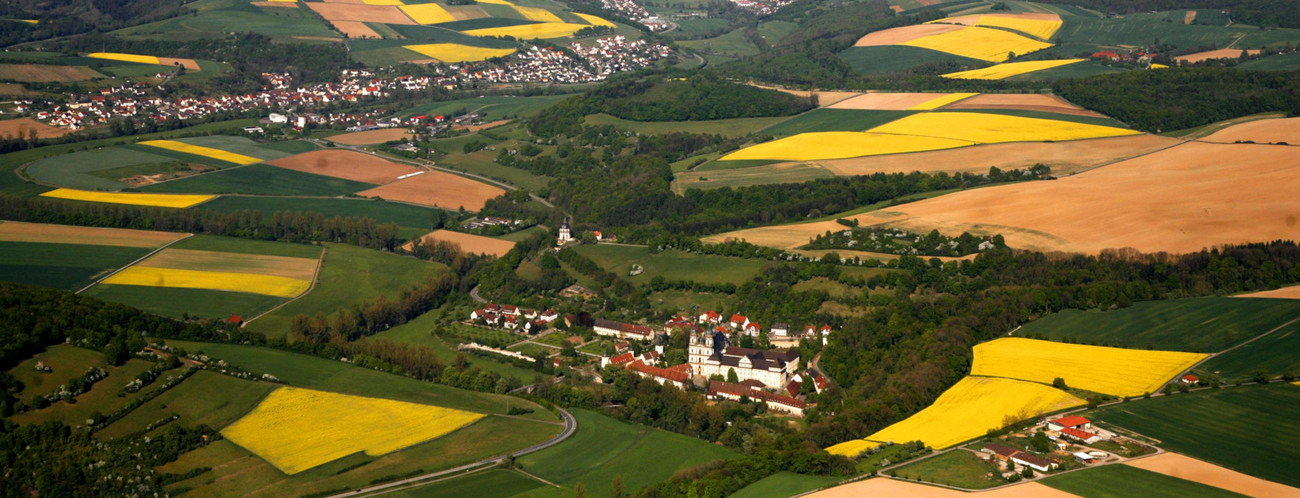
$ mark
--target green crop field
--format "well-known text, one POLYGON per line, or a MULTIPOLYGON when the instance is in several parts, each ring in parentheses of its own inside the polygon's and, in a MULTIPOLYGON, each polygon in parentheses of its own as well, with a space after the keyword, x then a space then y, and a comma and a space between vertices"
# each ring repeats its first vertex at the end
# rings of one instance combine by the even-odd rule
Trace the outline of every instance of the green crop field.
MULTIPOLYGON (((244 137, 216 135, 176 139, 177 141, 189 144, 222 150, 266 160, 276 159, 289 156, 292 152, 278 150, 277 148, 265 146, 244 137)), ((307 142, 297 142, 283 142, 307 144, 310 148, 305 150, 314 150, 315 146, 307 142)), ((293 146, 298 149, 302 146, 293 146)))
POLYGON ((99 171, 105 171, 134 166, 165 164, 175 162, 174 158, 148 151, 124 147, 111 147, 100 150, 80 151, 54 156, 34 162, 24 170, 31 178, 38 181, 71 188, 88 189, 119 190, 130 186, 113 178, 104 178, 94 174, 99 171))
POLYGON ((491 496, 511 496, 527 492, 543 483, 514 470, 493 469, 465 476, 453 478, 428 486, 406 491, 400 491, 391 495, 398 497, 421 498, 455 498, 491 496))
POLYGON ((1242 381, 1251 379, 1257 370, 1263 370, 1270 375, 1277 375, 1289 372, 1295 374, 1300 374, 1300 321, 1276 331, 1266 336, 1227 353, 1214 357, 1198 367, 1198 370, 1213 372, 1230 381, 1242 381))
POLYGON ((726 28, 732 23, 726 19, 714 18, 687 18, 676 21, 679 28, 669 33, 676 39, 687 38, 694 38, 707 35, 726 28))
POLYGON ((668 280, 690 280, 710 284, 732 283, 738 285, 751 280, 769 263, 765 260, 749 259, 711 255, 688 254, 677 251, 667 251, 652 255, 647 247, 600 244, 580 246, 573 249, 594 261, 604 269, 638 284, 647 284, 655 277, 662 277, 668 280), (628 276, 628 272, 634 263, 642 266, 644 271, 636 276, 628 276))
POLYGON ((730 498, 762 498, 782 496, 796 496, 814 490, 834 485, 839 482, 840 478, 828 476, 809 476, 786 471, 782 471, 754 483, 731 495, 730 498))
POLYGON ((484 113, 489 120, 504 119, 514 117, 524 117, 535 113, 569 96, 567 95, 548 95, 528 97, 500 96, 487 96, 423 104, 408 108, 398 116, 409 117, 417 115, 444 115, 463 110, 468 112, 473 111, 484 113))
POLYGON ((891 473, 902 478, 950 485, 970 489, 984 489, 1004 484, 1004 480, 990 478, 988 474, 997 470, 995 466, 981 459, 973 453, 962 448, 894 469, 891 473))
POLYGON ((1097 75, 1123 72, 1124 69, 1108 66, 1098 61, 1082 61, 1079 62, 1005 78, 1003 81, 1015 82, 1028 81, 1048 81, 1067 78, 1080 78, 1097 75))
POLYGON ((318 213, 328 218, 338 216, 346 217, 355 216, 372 218, 381 223, 395 223, 402 227, 417 229, 422 234, 428 231, 431 224, 434 208, 378 200, 355 198, 286 198, 239 196, 224 196, 203 204, 201 208, 225 212, 249 210, 260 212, 266 218, 277 212, 303 212, 318 213))
POLYGON ((238 164, 231 162, 202 155, 188 153, 164 148, 132 143, 120 146, 119 148, 146 152, 152 154, 169 158, 169 160, 205 165, 220 169, 238 166, 238 164))
POLYGON ((285 141, 279 141, 257 144, 261 149, 281 152, 287 155, 293 155, 313 151, 321 148, 313 142, 302 140, 287 140, 285 141))
POLYGON ((1097 467, 1043 479, 1041 484, 1086 498, 1124 498, 1138 496, 1197 497, 1213 498, 1218 497, 1242 497, 1242 495, 1218 488, 1122 464, 1097 467))
POLYGON ((994 114, 1015 116, 1029 118, 1044 119, 1080 123, 1121 128, 1130 128, 1123 123, 1108 117, 1082 116, 1041 111, 1014 109, 955 109, 947 112, 970 112, 986 114, 994 114))
POLYGON ((283 41, 311 41, 297 37, 321 37, 342 40, 341 35, 331 29, 318 17, 306 8, 258 7, 245 0, 199 0, 186 5, 197 13, 191 15, 184 15, 156 22, 126 28, 112 33, 128 38, 174 40, 183 41, 226 36, 226 33, 257 33, 283 41))
MULTIPOLYGON (((181 417, 175 423, 191 426, 202 424, 215 428, 220 428, 236 420, 248 412, 268 393, 275 388, 275 384, 247 381, 209 371, 199 371, 189 378, 141 406, 97 433, 100 438, 110 439, 141 431, 156 422, 173 415, 181 417)), ((149 386, 144 390, 152 390, 155 386, 149 386)))
POLYGON ((96 277, 123 266, 149 253, 150 249, 126 247, 24 242, 0 242, 0 280, 17 282, 69 290, 77 290, 93 282, 96 277))
POLYGON ((737 29, 716 37, 698 40, 688 40, 676 42, 680 45, 704 53, 734 57, 740 57, 756 55, 759 51, 757 46, 750 42, 745 38, 743 29, 737 29))
POLYGON ((284 302, 284 298, 259 294, 199 289, 99 284, 87 290, 84 294, 108 301, 122 303, 147 311, 175 318, 182 318, 186 316, 204 318, 225 318, 235 315, 248 319, 264 312, 284 302))
POLYGON ((336 196, 355 193, 375 186, 370 184, 291 170, 259 163, 155 184, 142 188, 145 192, 226 194, 230 193, 264 195, 285 195, 336 196))
POLYGON ((1300 52, 1289 53, 1270 56, 1255 60, 1242 63, 1236 67, 1242 69, 1280 71, 1295 70, 1300 70, 1300 52))
POLYGON ((988 62, 961 57, 933 50, 908 46, 890 46, 850 47, 837 55, 856 71, 863 74, 879 74, 904 71, 928 63, 954 61, 970 69, 990 66, 988 62))
POLYGON ((1255 27, 1237 24, 1230 27, 1195 24, 1183 24, 1184 10, 1154 13, 1132 14, 1116 18, 1103 18, 1072 16, 1062 16, 1063 25, 1052 40, 1059 45, 1048 50, 1057 55, 1072 56, 1122 46, 1148 46, 1158 41, 1163 45, 1172 45, 1178 48, 1225 47, 1239 37, 1234 46, 1243 49, 1285 45, 1287 41, 1300 40, 1300 30, 1292 29, 1261 30, 1255 27))
POLYGON ((813 132, 846 131, 864 131, 915 113, 911 111, 886 111, 820 108, 804 113, 796 117, 762 130, 762 133, 781 137, 813 132))
POLYGON ((736 188, 748 186, 784 183, 800 183, 823 178, 831 178, 837 175, 812 163, 784 163, 769 165, 722 169, 734 161, 720 161, 707 164, 700 168, 675 175, 674 187, 680 191, 687 189, 711 189, 727 187, 736 188))
POLYGON ((1066 310, 1026 324, 1016 335, 1095 344, 1134 348, 1174 350, 1194 352, 1217 352, 1232 346, 1300 316, 1300 300, 1205 297, 1161 301, 1139 302, 1130 307, 1114 311, 1066 310))
MULTIPOLYGON (((432 348, 437 358, 445 363, 452 363, 457 356, 457 351, 445 341, 432 333, 434 325, 443 318, 441 310, 435 310, 424 314, 407 323, 390 329, 375 335, 375 339, 388 339, 432 348)), ((487 372, 495 373, 507 378, 513 378, 521 382, 529 382, 539 372, 514 366, 501 361, 496 361, 484 356, 467 355, 470 365, 487 372)))
POLYGON ((263 241, 223 236, 200 234, 185 239, 174 244, 170 248, 249 254, 280 256, 316 259, 321 256, 322 247, 309 244, 263 241))
POLYGON ((714 460, 734 458, 738 455, 729 449, 686 436, 619 421, 597 413, 583 410, 573 410, 578 423, 578 431, 559 445, 519 458, 518 462, 524 471, 560 485, 565 489, 542 487, 529 492, 533 497, 570 496, 576 483, 582 483, 590 496, 609 496, 613 479, 621 476, 626 492, 631 493, 648 485, 670 478, 675 472, 714 460))
POLYGON ((1292 463, 1300 460, 1300 418, 1295 417, 1295 408, 1300 405, 1300 386, 1288 384, 1273 384, 1264 386, 1243 386, 1138 400, 1099 409, 1085 414, 1096 422, 1129 430, 1161 441, 1161 447, 1258 477, 1293 486, 1300 486, 1300 474, 1295 473, 1292 463))
POLYGON ((396 297, 401 287, 412 285, 445 269, 445 266, 408 257, 341 244, 327 244, 327 249, 317 283, 312 292, 275 311, 247 324, 250 330, 265 334, 269 337, 288 337, 291 320, 298 314, 314 315, 321 313, 332 316, 339 308, 383 295, 392 298, 396 297))
POLYGON ((664 134, 680 132, 702 134, 715 134, 730 137, 741 137, 770 127, 790 118, 787 117, 774 117, 742 118, 700 121, 653 121, 645 122, 626 120, 602 113, 587 116, 585 120, 587 125, 595 126, 610 125, 617 128, 643 134, 664 134))
POLYGON ((104 355, 100 352, 65 344, 53 345, 9 370, 9 374, 22 383, 22 390, 13 394, 15 398, 25 403, 29 403, 38 397, 52 392, 60 386, 73 379, 82 375, 91 367, 105 365, 104 355), (35 370, 35 366, 39 361, 52 370, 46 373, 35 370))

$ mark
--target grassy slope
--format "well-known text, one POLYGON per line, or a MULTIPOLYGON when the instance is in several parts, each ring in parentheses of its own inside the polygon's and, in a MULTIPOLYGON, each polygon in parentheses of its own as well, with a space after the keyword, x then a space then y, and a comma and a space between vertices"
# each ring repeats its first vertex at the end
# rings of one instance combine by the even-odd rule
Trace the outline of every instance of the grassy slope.
POLYGON ((596 245, 578 246, 575 250, 592 259, 603 268, 639 284, 646 284, 657 275, 669 280, 692 280, 704 283, 727 283, 740 284, 750 280, 757 275, 768 262, 763 260, 735 258, 723 256, 688 254, 675 251, 667 251, 654 255, 645 247, 600 244, 596 245), (628 273, 633 263, 642 265, 644 272, 629 278, 628 273))
POLYGON ((264 164, 255 164, 247 166, 177 179, 144 187, 141 191, 159 193, 196 193, 215 194, 238 193, 243 194, 276 195, 336 196, 354 193, 375 187, 371 184, 284 169, 264 164))
POLYGON ((0 242, 0 280, 11 281, 69 290, 76 290, 93 282, 94 278, 110 270, 119 268, 147 254, 150 249, 125 247, 21 242, 0 242))
POLYGON ((88 368, 104 365, 104 358, 100 352, 69 345, 60 344, 49 347, 46 351, 37 354, 9 370, 10 374, 23 384, 23 389, 15 394, 16 399, 26 404, 40 396, 48 394, 67 382, 85 373, 88 368), (46 373, 33 369, 37 362, 42 362, 53 371, 46 373))
POLYGON ((259 211, 266 218, 279 211, 313 213, 319 213, 328 218, 339 216, 347 217, 352 216, 369 217, 381 223, 395 223, 402 227, 423 233, 427 233, 435 208, 378 200, 351 198, 288 198, 233 196, 223 196, 217 199, 203 204, 200 208, 226 212, 249 210, 259 211))
MULTIPOLYGON (((436 310, 425 314, 407 323, 375 335, 376 339, 386 339, 418 345, 428 346, 433 349, 437 357, 446 364, 454 360, 457 355, 457 351, 440 339, 432 335, 433 326, 441 317, 441 311, 436 310)), ((528 383, 537 373, 533 371, 481 357, 470 355, 469 360, 470 364, 488 372, 496 373, 508 378, 512 377, 528 383)))
POLYGON ((1245 496, 1218 488, 1142 469, 1120 464, 1103 466, 1052 477, 1042 480, 1042 484, 1086 498, 1120 498, 1136 496, 1203 497, 1236 497, 1245 496))
POLYGON ((174 415, 181 417, 175 423, 190 426, 204 424, 214 428, 219 428, 236 420, 248 412, 268 393, 276 387, 272 384, 247 381, 208 371, 200 371, 176 386, 133 411, 96 434, 105 439, 118 437, 144 430, 149 425, 174 415))
POLYGON ((437 483, 436 485, 396 492, 392 496, 399 497, 422 498, 457 498, 477 496, 510 496, 526 492, 537 487, 541 482, 513 470, 494 469, 437 483))
POLYGON ((716 134, 729 137, 738 137, 759 131, 777 124, 790 118, 784 117, 772 117, 742 118, 700 121, 650 121, 644 122, 628 120, 602 113, 587 116, 585 120, 586 124, 594 126, 609 125, 622 129, 644 134, 663 134, 681 132, 701 134, 716 134))
POLYGON ((789 120, 762 130, 764 134, 768 134, 780 137, 812 132, 843 131, 865 131, 871 128, 896 120, 915 113, 911 111, 884 111, 822 108, 805 113, 789 120))
POLYGON ((840 481, 838 477, 804 475, 791 472, 783 471, 763 479, 748 486, 734 494, 729 498, 760 498, 780 496, 793 496, 817 489, 834 485, 840 481))
POLYGON ((246 326, 253 331, 263 333, 270 337, 283 337, 288 335, 292 318, 299 314, 313 315, 320 313, 331 315, 342 307, 384 295, 391 298, 396 297, 401 287, 413 284, 442 271, 445 266, 407 257, 341 244, 327 244, 327 251, 315 288, 308 294, 276 311, 251 322, 246 326))
POLYGON ((977 68, 989 66, 988 62, 966 58, 928 49, 908 46, 897 45, 891 46, 851 47, 837 55, 856 71, 863 74, 879 74, 904 71, 926 63, 948 61, 956 61, 969 68, 977 68))
POLYGON ((986 475, 994 470, 993 466, 968 451, 960 449, 898 468, 894 472, 901 477, 956 486, 971 489, 983 489, 997 486, 1004 483, 1001 479, 993 480, 986 475))
POLYGON ((264 241, 212 235, 204 235, 200 234, 186 239, 175 244, 170 248, 248 254, 280 256, 316 259, 322 255, 322 247, 306 244, 264 241))
POLYGON ((1295 373, 1300 372, 1300 323, 1294 323, 1263 338, 1245 345, 1228 353, 1212 358, 1197 369, 1215 373, 1230 381, 1249 380, 1259 368, 1271 375, 1277 375, 1287 372, 1295 373))
POLYGON ((1207 297, 1136 303, 1128 308, 1111 311, 1090 311, 1068 310, 1026 324, 1017 334, 1027 336, 1041 334, 1052 340, 1074 339, 1080 342, 1098 344, 1113 344, 1125 347, 1204 352, 1219 351, 1265 332, 1300 315, 1300 301, 1295 300, 1207 297))
POLYGON ((1231 469, 1292 486, 1300 486, 1300 474, 1294 473, 1293 462, 1300 461, 1300 420, 1295 415, 1295 407, 1300 406, 1300 387, 1289 384, 1274 384, 1266 386, 1246 386, 1138 400, 1104 408, 1085 414, 1095 421, 1134 431, 1161 441, 1161 447, 1218 464, 1231 469))
POLYGON ((258 294, 220 291, 216 290, 99 284, 86 291, 86 295, 109 301, 123 303, 146 311, 176 318, 181 318, 186 316, 205 318, 226 318, 232 315, 238 315, 246 319, 266 311, 284 302, 284 298, 258 294))

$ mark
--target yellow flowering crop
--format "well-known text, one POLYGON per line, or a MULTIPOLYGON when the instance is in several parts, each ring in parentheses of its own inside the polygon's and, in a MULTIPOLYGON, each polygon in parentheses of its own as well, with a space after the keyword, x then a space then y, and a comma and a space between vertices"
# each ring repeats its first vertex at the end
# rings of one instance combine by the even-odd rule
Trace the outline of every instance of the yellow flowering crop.
POLYGON ((128 268, 104 280, 104 284, 180 288, 203 289, 258 294, 282 297, 295 297, 307 291, 311 285, 309 281, 278 276, 243 273, 204 271, 164 268, 156 268, 136 265, 128 268))
POLYGON ((207 157, 241 165, 257 163, 264 161, 258 158, 235 153, 213 148, 188 144, 183 142, 171 140, 148 140, 138 144, 207 157))
POLYGON ((1169 65, 1154 63, 1150 65, 1150 69, 1164 69, 1169 68, 1169 65))
POLYGON ((941 76, 945 78, 987 80, 998 80, 1014 76, 1071 64, 1082 61, 1084 59, 1064 59, 1062 60, 1050 60, 1019 62, 998 64, 990 67, 965 71, 950 73, 941 76))
POLYGON ((393 6, 397 6, 404 5, 403 0, 363 0, 363 3, 367 5, 393 6))
POLYGON ((979 18, 977 25, 1006 28, 1028 34, 1043 40, 1049 39, 1059 30, 1063 23, 1061 20, 1047 20, 1027 19, 994 15, 984 15, 979 18))
POLYGON ((1031 118, 999 114, 964 112, 932 112, 911 115, 868 130, 874 133, 934 137, 982 143, 997 143, 1027 141, 1060 141, 1141 134, 1135 130, 1050 119, 1031 118))
POLYGON ((919 136, 900 136, 861 132, 811 132, 797 135, 755 145, 724 156, 720 160, 820 160, 946 149, 974 145, 969 141, 919 136))
POLYGON ((995 62, 999 62, 1009 59, 1011 52, 1018 56, 1051 47, 1051 44, 999 29, 976 27, 966 27, 953 31, 923 37, 901 43, 903 45, 929 49, 969 58, 995 62))
POLYGON ((140 55, 120 53, 98 52, 87 54, 87 57, 94 58, 130 62, 150 64, 160 64, 159 60, 156 56, 140 55))
POLYGON ((445 9, 441 5, 434 3, 425 3, 427 4, 409 5, 400 5, 399 8, 416 22, 420 24, 435 24, 455 21, 456 19, 445 9))
POLYGON ((979 94, 975 93, 952 93, 950 94, 943 94, 929 101, 913 106, 908 110, 933 110, 979 94))
POLYGON ((1068 386, 1115 396, 1136 396, 1157 391, 1163 384, 1207 356, 1197 353, 1140 350, 1081 345, 1019 338, 1002 338, 975 346, 972 374, 1019 379, 1050 384, 1057 377, 1063 378, 1068 386))
MULTIPOLYGON (((917 440, 939 450, 986 434, 989 429, 998 429, 1013 421, 1018 421, 1084 404, 1086 402, 1066 392, 1046 385, 1004 378, 978 377, 968 376, 946 391, 931 406, 864 439, 870 441, 902 443, 917 440)), ((850 441, 827 448, 830 453, 855 456, 867 447, 858 441, 850 441)))
POLYGON ((585 24, 565 23, 541 23, 469 30, 463 33, 474 36, 509 36, 519 39, 556 38, 568 36, 581 29, 591 27, 585 24))
POLYGON ((477 3, 492 4, 513 6, 515 5, 507 0, 477 0, 477 3))
POLYGON ((564 22, 563 20, 551 12, 541 8, 531 7, 514 6, 513 8, 527 19, 532 21, 543 22, 564 22))
POLYGON ((227 439, 261 457, 286 474, 294 474, 361 451, 370 456, 380 456, 442 436, 483 418, 483 414, 421 404, 288 387, 282 387, 272 392, 251 412, 220 431, 227 439))
POLYGON ((616 24, 612 22, 599 17, 598 16, 575 12, 574 14, 581 18, 589 24, 595 26, 616 27, 616 24))
POLYGON ((510 55, 516 51, 512 48, 498 49, 477 47, 452 43, 436 43, 432 44, 408 45, 403 47, 445 63, 454 63, 470 61, 480 61, 495 57, 510 55))
POLYGON ((163 194, 103 192, 61 188, 40 194, 44 197, 83 201, 132 205, 183 208, 190 207, 210 200, 217 196, 201 194, 163 194))

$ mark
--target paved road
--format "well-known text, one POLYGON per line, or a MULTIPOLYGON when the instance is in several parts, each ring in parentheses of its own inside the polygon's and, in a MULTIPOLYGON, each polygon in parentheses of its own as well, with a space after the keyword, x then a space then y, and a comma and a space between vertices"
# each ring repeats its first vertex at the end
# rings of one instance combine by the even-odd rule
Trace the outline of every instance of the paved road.
MULTIPOLYGON (((330 496, 329 498, 336 498, 366 496, 372 496, 426 484, 430 481, 453 476, 465 475, 491 468, 500 463, 506 456, 496 456, 476 462, 437 472, 431 473, 347 492, 330 496)), ((510 453, 515 457, 526 455, 555 445, 570 437, 577 429, 576 419, 567 410, 557 407, 565 423, 565 427, 561 434, 547 441, 510 453)))
POLYGON ((487 303, 487 301, 479 295, 479 286, 477 285, 469 292, 472 299, 479 303, 487 303))

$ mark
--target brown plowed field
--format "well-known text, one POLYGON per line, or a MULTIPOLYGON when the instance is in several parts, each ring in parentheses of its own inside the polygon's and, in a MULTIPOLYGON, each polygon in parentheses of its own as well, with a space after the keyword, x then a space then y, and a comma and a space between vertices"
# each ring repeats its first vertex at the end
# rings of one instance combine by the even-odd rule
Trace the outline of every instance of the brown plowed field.
MULTIPOLYGON (((1055 181, 1038 181, 963 191, 854 216, 862 226, 880 225, 895 226, 924 233, 934 229, 951 236, 967 231, 978 234, 1003 234, 1011 247, 1048 251, 1096 253, 1106 249, 1131 247, 1143 252, 1186 253, 1217 245, 1294 238, 1300 227, 1300 203, 1295 203, 1295 192, 1300 191, 1300 148, 1263 145, 1230 145, 1192 142, 1055 181)), ((843 228, 833 221, 744 230, 711 236, 709 242, 739 237, 756 244, 787 248, 800 246, 815 235, 843 228)))
POLYGON ((918 498, 1073 498, 1077 496, 1034 482, 1029 482, 982 492, 963 492, 940 487, 885 478, 872 478, 845 485, 829 488, 806 496, 813 498, 901 497, 918 498))
POLYGON ((1164 453, 1153 456, 1134 460, 1124 463, 1127 465, 1182 479, 1228 490, 1248 496, 1265 497, 1300 497, 1300 489, 1254 477, 1177 453, 1164 453))
POLYGON ((158 57, 160 65, 169 66, 173 66, 178 63, 187 70, 197 71, 201 71, 201 68, 195 60, 191 59, 170 58, 162 57, 158 57))
POLYGON ((835 109, 872 110, 908 110, 915 106, 949 95, 945 93, 867 93, 833 104, 828 107, 835 109))
POLYGON ((476 132, 481 130, 488 129, 503 125, 508 123, 512 120, 498 120, 475 125, 471 125, 464 128, 471 132, 476 132))
POLYGON ((0 64, 0 79, 11 80, 22 82, 57 82, 80 81, 103 77, 105 76, 85 66, 67 66, 36 64, 0 64))
POLYGON ((21 118, 4 120, 0 120, 0 136, 19 137, 26 138, 32 129, 36 130, 38 138, 57 138, 72 132, 70 129, 61 128, 53 126, 40 122, 28 117, 29 118, 21 118))
POLYGON ((377 156, 348 150, 317 150, 270 161, 266 164, 297 171, 379 185, 383 185, 397 181, 398 177, 420 171, 419 168, 392 162, 377 156))
POLYGON ((380 197, 384 199, 455 210, 461 208, 472 211, 481 210, 487 200, 505 193, 502 189, 453 174, 436 171, 430 172, 357 193, 366 197, 380 197))
POLYGON ((811 90, 813 91, 787 89, 774 86, 763 85, 751 82, 750 85, 756 87, 779 91, 802 97, 807 97, 811 94, 817 96, 819 107, 826 107, 863 94, 859 92, 831 91, 811 90))
POLYGON ((2 222, 0 226, 0 241, 17 242, 31 242, 153 248, 188 236, 189 234, 123 229, 86 227, 16 222, 2 222))
POLYGON ((854 46, 887 46, 901 44, 919 38, 963 29, 963 26, 947 24, 922 24, 888 29, 867 34, 858 40, 854 46))
MULTIPOLYGON (((462 251, 469 253, 473 253, 502 256, 514 247, 514 242, 488 237, 445 230, 437 230, 423 236, 418 240, 435 240, 451 242, 459 245, 462 251)), ((409 242, 402 247, 407 250, 411 250, 416 242, 409 242)))
POLYGON ((1062 114, 1097 117, 1106 117, 1101 114, 1079 107, 1055 95, 1033 94, 982 94, 952 103, 942 109, 1015 109, 1050 112, 1062 114))
MULTIPOLYGON (((1209 51, 1201 52, 1175 57, 1176 60, 1186 63, 1195 63, 1213 59, 1236 59, 1240 57, 1243 49, 1219 49, 1209 51)), ((1260 49, 1251 49, 1246 51, 1252 55, 1260 54, 1260 49)))
POLYGON ((1295 286, 1283 287, 1278 289, 1238 295, 1234 297, 1251 298, 1263 298, 1286 299, 1300 299, 1300 285, 1295 286))
POLYGON ((1197 11, 1189 11, 1185 13, 1184 20, 1184 25, 1188 25, 1193 23, 1197 15, 1197 11))
POLYGON ((411 137, 411 133, 406 128, 387 128, 367 131, 349 133, 328 137, 327 140, 337 143, 347 145, 368 145, 382 143, 393 140, 398 140, 411 137))
POLYGON ((456 21, 491 17, 490 15, 480 7, 473 5, 449 5, 443 7, 456 21))
POLYGON ((335 28, 350 38, 372 38, 377 39, 383 37, 364 23, 357 21, 330 21, 335 28))
POLYGON ((1292 145, 1300 145, 1300 118, 1287 118, 1283 119, 1271 119, 1248 122, 1231 126, 1210 135, 1202 140, 1209 142, 1226 143, 1233 143, 1239 141, 1249 141, 1257 143, 1286 143, 1292 145))
POLYGON ((310 281, 314 278, 319 259, 196 250, 176 249, 168 248, 143 261, 138 265, 147 267, 203 271, 214 271, 278 276, 310 281))
POLYGON ((399 24, 412 25, 416 23, 395 6, 362 5, 354 4, 310 2, 305 4, 329 21, 346 21, 375 22, 389 24, 399 24))
MULTIPOLYGON (((1143 134, 1131 136, 1060 142, 1035 142, 980 145, 948 150, 821 161, 816 163, 838 176, 864 175, 879 172, 892 173, 896 172, 909 173, 913 171, 932 172, 969 172, 986 173, 992 165, 1004 170, 1031 167, 1040 162, 1052 167, 1054 176, 1062 176, 1118 160, 1151 152, 1177 144, 1180 140, 1156 135, 1143 134)), ((709 172, 716 176, 717 172, 709 172)))

